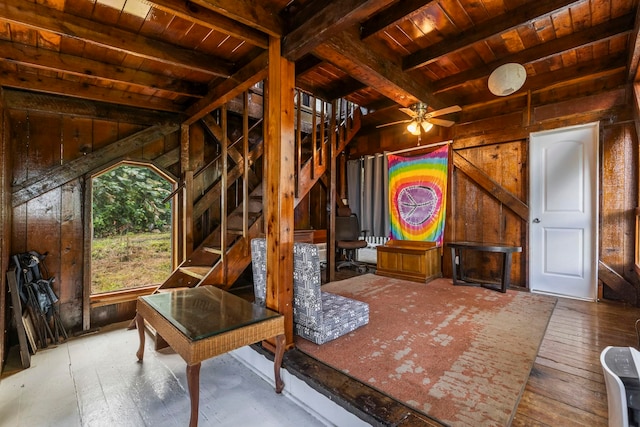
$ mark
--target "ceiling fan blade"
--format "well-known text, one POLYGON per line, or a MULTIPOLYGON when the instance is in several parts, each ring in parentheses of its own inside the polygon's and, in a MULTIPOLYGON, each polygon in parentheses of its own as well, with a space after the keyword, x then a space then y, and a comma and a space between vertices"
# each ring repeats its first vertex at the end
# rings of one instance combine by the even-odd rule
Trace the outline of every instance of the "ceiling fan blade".
POLYGON ((376 128, 387 127, 385 126, 390 126, 403 123, 407 123, 413 120, 409 119, 406 119, 408 120, 404 120, 393 122, 377 125, 376 128))
POLYGON ((453 121, 442 119, 433 118, 429 118, 427 121, 440 126, 447 127, 451 127, 455 122, 453 121))
POLYGON ((455 105, 431 112, 426 115, 429 117, 435 117, 443 115, 461 111, 462 109, 459 105, 455 105))
POLYGON ((404 108, 399 108, 399 110, 413 118, 417 117, 416 116, 416 112, 410 108, 406 108, 402 107, 404 108))

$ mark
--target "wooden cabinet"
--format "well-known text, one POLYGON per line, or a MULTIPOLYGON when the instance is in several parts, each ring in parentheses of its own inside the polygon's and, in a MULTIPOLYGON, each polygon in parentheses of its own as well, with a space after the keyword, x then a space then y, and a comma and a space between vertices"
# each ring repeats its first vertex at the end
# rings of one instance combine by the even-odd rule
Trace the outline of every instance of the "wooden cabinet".
POLYGON ((386 244, 377 247, 377 269, 376 274, 391 277, 425 283, 435 278, 442 276, 441 261, 441 252, 440 248, 436 243, 431 242, 400 240, 389 240, 386 244))

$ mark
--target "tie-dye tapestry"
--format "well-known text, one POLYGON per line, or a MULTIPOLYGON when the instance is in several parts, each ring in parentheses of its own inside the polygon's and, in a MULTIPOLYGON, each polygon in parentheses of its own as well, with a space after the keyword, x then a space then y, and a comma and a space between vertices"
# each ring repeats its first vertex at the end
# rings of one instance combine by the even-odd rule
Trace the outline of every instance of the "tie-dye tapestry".
POLYGON ((404 240, 432 241, 442 245, 445 218, 446 205, 445 201, 448 169, 448 145, 425 155, 410 157, 405 157, 393 155, 388 155, 391 239, 404 240))

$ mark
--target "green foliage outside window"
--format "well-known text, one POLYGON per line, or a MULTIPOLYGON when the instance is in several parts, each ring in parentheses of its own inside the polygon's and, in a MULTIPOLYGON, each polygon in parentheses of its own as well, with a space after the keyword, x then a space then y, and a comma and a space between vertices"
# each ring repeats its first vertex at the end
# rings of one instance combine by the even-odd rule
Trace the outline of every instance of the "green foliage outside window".
POLYGON ((123 165, 93 179, 93 225, 94 237, 99 238, 134 233, 148 232, 156 230, 165 231, 171 227, 171 209, 169 201, 163 204, 159 202, 171 193, 171 184, 149 168, 123 165))

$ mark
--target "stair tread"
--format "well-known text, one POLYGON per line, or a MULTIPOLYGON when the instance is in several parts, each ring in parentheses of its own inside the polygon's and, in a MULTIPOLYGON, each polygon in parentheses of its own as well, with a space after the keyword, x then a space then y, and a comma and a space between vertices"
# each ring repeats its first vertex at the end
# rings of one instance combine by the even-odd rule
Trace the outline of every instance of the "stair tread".
POLYGON ((198 278, 202 278, 208 274, 211 269, 211 267, 207 266, 183 266, 179 268, 179 270, 191 276, 198 278))

